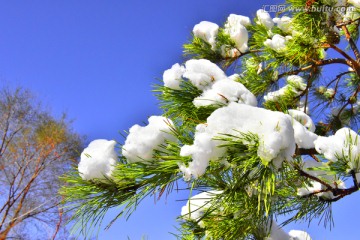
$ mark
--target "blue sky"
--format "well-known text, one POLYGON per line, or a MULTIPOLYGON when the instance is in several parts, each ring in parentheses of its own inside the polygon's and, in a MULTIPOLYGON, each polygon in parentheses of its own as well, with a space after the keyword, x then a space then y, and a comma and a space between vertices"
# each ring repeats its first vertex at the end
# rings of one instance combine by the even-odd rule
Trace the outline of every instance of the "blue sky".
MULTIPOLYGON (((58 116, 65 111, 73 121, 74 130, 87 136, 89 140, 100 138, 122 140, 119 133, 137 123, 142 123, 151 115, 160 114, 157 101, 152 92, 152 85, 157 83, 163 72, 177 62, 182 62, 182 46, 190 37, 190 33, 194 25, 203 20, 213 21, 222 24, 230 13, 254 16, 256 11, 264 5, 275 1, 256 0, 251 2, 240 0, 184 0, 180 1, 168 0, 116 0, 97 1, 93 0, 22 1, 16 0, 12 1, 0 0, 0 83, 15 86, 22 86, 31 89, 52 113, 58 116)), ((147 199, 129 220, 119 220, 106 232, 100 231, 100 239, 140 239, 142 235, 152 239, 173 239, 167 232, 174 232, 175 219, 185 202, 176 200, 188 198, 188 193, 180 192, 154 204, 154 199, 147 199)), ((358 193, 334 204, 335 228, 330 232, 315 224, 309 231, 314 239, 357 239, 360 233, 355 216, 359 215, 358 193)), ((305 229, 306 225, 286 227, 288 229, 305 229)), ((109 213, 108 219, 117 214, 115 209, 109 213)))

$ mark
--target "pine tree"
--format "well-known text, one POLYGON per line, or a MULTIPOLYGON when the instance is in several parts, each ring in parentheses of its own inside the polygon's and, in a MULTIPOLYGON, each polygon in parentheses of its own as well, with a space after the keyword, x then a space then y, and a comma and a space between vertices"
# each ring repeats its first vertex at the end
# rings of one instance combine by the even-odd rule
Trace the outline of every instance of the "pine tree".
POLYGON ((311 239, 307 233, 295 230, 285 233, 273 220, 280 215, 289 217, 282 225, 295 221, 310 221, 321 218, 325 225, 332 225, 331 204, 359 190, 360 180, 360 145, 358 138, 360 75, 360 54, 357 45, 360 10, 360 1, 310 0, 287 0, 280 12, 273 19, 264 9, 258 10, 253 20, 245 16, 231 14, 222 27, 215 23, 204 21, 194 26, 191 42, 184 45, 185 64, 175 64, 163 73, 163 83, 154 88, 163 110, 162 116, 151 116, 147 126, 134 125, 129 131, 119 153, 115 151, 116 141, 95 140, 84 150, 78 167, 63 177, 64 185, 60 192, 64 199, 64 204, 74 211, 75 229, 87 236, 99 225, 108 209, 121 206, 122 210, 116 218, 130 216, 143 199, 152 194, 159 198, 171 193, 176 187, 178 181, 185 181, 192 196, 182 209, 179 239, 311 239))

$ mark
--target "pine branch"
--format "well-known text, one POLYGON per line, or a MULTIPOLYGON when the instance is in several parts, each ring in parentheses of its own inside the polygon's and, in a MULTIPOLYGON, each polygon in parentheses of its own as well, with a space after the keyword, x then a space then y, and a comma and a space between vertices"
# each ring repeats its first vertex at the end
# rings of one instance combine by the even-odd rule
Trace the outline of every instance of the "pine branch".
POLYGON ((350 46, 354 53, 356 58, 356 64, 353 65, 354 69, 358 74, 358 76, 360 76, 359 72, 360 72, 359 68, 360 68, 359 62, 360 60, 360 55, 359 50, 356 44, 352 38, 350 33, 346 25, 342 25, 341 27, 345 34, 345 36, 350 45, 350 46))
POLYGON ((344 64, 350 66, 351 66, 349 62, 344 59, 340 58, 331 58, 333 59, 320 60, 314 61, 314 63, 310 65, 297 69, 285 72, 282 73, 278 75, 277 79, 280 79, 285 76, 292 75, 296 75, 302 72, 303 72, 307 71, 315 67, 318 67, 333 64, 344 64))
POLYGON ((349 61, 350 61, 353 66, 357 66, 358 63, 351 57, 345 52, 336 46, 336 45, 328 43, 326 44, 325 44, 322 46, 326 48, 329 47, 333 49, 337 52, 339 53, 349 61))

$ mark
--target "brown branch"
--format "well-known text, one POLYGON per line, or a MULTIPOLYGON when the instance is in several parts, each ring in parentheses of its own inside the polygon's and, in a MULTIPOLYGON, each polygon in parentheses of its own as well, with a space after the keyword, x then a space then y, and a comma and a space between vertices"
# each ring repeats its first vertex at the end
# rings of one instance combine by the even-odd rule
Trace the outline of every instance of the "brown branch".
MULTIPOLYGON (((18 204, 12 217, 5 229, 1 232, 0 233, 0 240, 5 239, 12 228, 20 222, 19 220, 18 222, 18 217, 25 201, 28 193, 29 192, 32 185, 36 178, 37 178, 44 168, 42 164, 43 160, 42 162, 43 157, 47 158, 49 153, 48 152, 42 153, 40 152, 39 156, 37 159, 35 166, 35 170, 25 187, 16 198, 13 199, 13 204, 19 199, 20 199, 18 204)), ((9 205, 2 221, 1 226, 3 225, 5 220, 8 215, 9 211, 12 206, 9 205)))
POLYGON ((295 166, 295 168, 299 173, 300 175, 315 181, 320 183, 326 187, 328 189, 326 190, 330 190, 334 188, 331 185, 324 181, 308 173, 300 168, 301 167, 295 166))
MULTIPOLYGON (((307 197, 315 195, 319 193, 326 192, 330 192, 336 197, 332 199, 320 199, 323 201, 330 202, 334 202, 339 200, 344 197, 353 193, 359 190, 359 183, 358 185, 356 178, 355 173, 353 170, 351 173, 353 177, 354 185, 353 187, 345 189, 339 189, 335 183, 335 187, 332 186, 328 183, 310 174, 303 170, 298 166, 295 165, 294 168, 298 171, 300 175, 312 180, 318 182, 326 187, 326 189, 323 189, 315 191, 303 197, 307 197)), ((305 149, 307 150, 301 149, 297 149, 299 150, 303 150, 300 152, 306 152, 308 151, 310 153, 314 151, 314 149, 305 149)))
POLYGON ((343 64, 351 67, 352 66, 349 61, 341 58, 330 58, 332 59, 320 60, 321 61, 316 60, 313 61, 314 63, 310 65, 297 69, 282 73, 278 75, 278 79, 288 75, 297 75, 298 73, 306 71, 311 69, 315 67, 323 66, 333 64, 343 64))
POLYGON ((360 17, 352 20, 350 20, 336 24, 337 29, 338 28, 343 28, 341 27, 346 26, 355 22, 358 22, 360 19, 360 17))
POLYGON ((360 187, 359 186, 359 185, 358 181, 356 177, 356 174, 354 170, 351 170, 351 173, 353 181, 354 186, 360 187))
POLYGON ((335 79, 331 80, 326 86, 326 88, 327 88, 334 82, 338 80, 343 76, 347 74, 353 73, 353 71, 348 71, 341 73, 337 75, 335 79))
POLYGON ((311 175, 304 171, 300 168, 299 167, 295 167, 296 170, 299 171, 300 175, 310 179, 318 182, 326 187, 326 189, 315 191, 303 197, 307 197, 315 195, 319 193, 326 192, 331 192, 336 197, 332 199, 322 199, 323 201, 330 202, 334 202, 339 200, 344 197, 353 193, 359 190, 358 184, 357 184, 350 188, 344 189, 340 189, 336 187, 332 187, 331 185, 320 179, 316 177, 311 175))
POLYGON ((301 72, 311 69, 314 65, 310 65, 302 68, 297 69, 282 73, 278 75, 278 79, 279 79, 285 76, 292 75, 296 75, 301 72))
POLYGON ((338 196, 338 197, 331 199, 327 199, 324 201, 331 202, 335 202, 341 199, 346 196, 358 191, 360 189, 356 186, 353 186, 353 187, 346 189, 339 189, 337 188, 332 190, 331 192, 332 192, 334 196, 338 196))
POLYGON ((12 218, 7 226, 4 231, 0 232, 0 240, 2 240, 2 236, 5 239, 8 234, 13 227, 19 223, 18 218, 19 215, 22 208, 27 195, 30 189, 32 184, 35 180, 39 174, 39 172, 35 172, 25 188, 21 198, 20 199, 19 203, 16 208, 14 214, 12 218))
POLYGON ((317 68, 315 67, 313 67, 311 72, 310 72, 309 76, 307 80, 307 85, 305 90, 300 94, 300 98, 305 95, 304 112, 305 114, 306 112, 308 101, 309 89, 310 89, 312 85, 312 80, 311 82, 314 73, 316 73, 317 68))
POLYGON ((342 28, 345 34, 345 36, 349 43, 355 55, 357 62, 359 62, 360 60, 360 54, 358 48, 356 44, 352 38, 350 33, 346 25, 343 25, 342 28))
POLYGON ((315 155, 319 153, 313 148, 309 149, 298 148, 296 152, 297 155, 315 155))
POLYGON ((346 60, 342 58, 330 58, 332 59, 318 60, 313 60, 313 61, 315 64, 315 66, 323 66, 331 64, 336 64, 336 63, 340 64, 344 64, 348 66, 352 66, 351 65, 348 60, 346 60))
POLYGON ((57 234, 58 234, 62 221, 63 215, 63 211, 62 207, 58 207, 59 219, 58 223, 57 223, 55 231, 52 237, 52 240, 55 240, 57 234))
POLYGON ((351 65, 357 66, 358 64, 355 59, 354 59, 351 57, 345 52, 341 49, 336 46, 337 45, 329 44, 325 44, 325 47, 328 46, 343 56, 353 64, 351 65))

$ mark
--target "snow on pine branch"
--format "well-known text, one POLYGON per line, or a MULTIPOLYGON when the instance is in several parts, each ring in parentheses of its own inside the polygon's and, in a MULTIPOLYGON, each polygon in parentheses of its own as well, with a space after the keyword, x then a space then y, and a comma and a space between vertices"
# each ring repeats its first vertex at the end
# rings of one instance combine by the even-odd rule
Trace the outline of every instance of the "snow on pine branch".
POLYGON ((308 233, 304 231, 298 230, 290 230, 289 233, 287 233, 274 222, 276 221, 272 221, 271 227, 270 230, 270 236, 265 238, 265 240, 312 240, 312 239, 308 233))
POLYGON ((249 36, 248 31, 246 27, 252 24, 249 18, 245 16, 233 14, 230 14, 224 26, 224 33, 228 35, 231 40, 235 45, 235 47, 229 49, 229 46, 221 45, 223 46, 218 46, 217 38, 219 31, 219 26, 214 23, 206 21, 202 21, 194 26, 193 31, 194 37, 197 37, 210 44, 212 50, 216 51, 218 47, 221 51, 221 55, 224 57, 238 57, 241 53, 245 53, 248 49, 248 40, 249 36))
POLYGON ((294 130, 294 135, 296 143, 299 148, 309 149, 314 148, 314 141, 319 137, 314 133, 315 129, 315 125, 312 120, 308 115, 303 112, 298 110, 290 109, 289 111, 288 109, 288 114, 293 118, 292 122, 294 130))
POLYGON ((346 188, 345 183, 335 175, 329 174, 330 170, 329 166, 323 162, 305 161, 302 168, 304 172, 319 179, 328 185, 326 186, 318 181, 312 180, 311 179, 310 184, 304 184, 304 187, 297 189, 297 195, 302 196, 306 196, 311 194, 315 194, 318 197, 325 199, 331 199, 336 198, 328 187, 329 185, 333 188, 344 189, 346 188))
POLYGON ((213 50, 216 48, 216 37, 218 33, 219 27, 217 24, 207 21, 203 21, 198 24, 195 25, 193 29, 193 33, 195 37, 199 37, 200 38, 206 42, 208 42, 213 50))
MULTIPOLYGON (((259 207, 264 200, 266 212, 269 204, 267 190, 272 192, 271 201, 276 201, 277 184, 285 180, 277 178, 275 171, 280 171, 284 161, 292 163, 283 173, 297 174, 300 179, 309 179, 303 183, 297 181, 288 185, 298 191, 290 193, 295 201, 308 197, 314 196, 330 202, 347 190, 345 184, 338 176, 352 176, 354 181, 354 189, 358 190, 360 174, 360 146, 357 133, 349 128, 341 128, 332 136, 319 136, 315 134, 315 123, 304 111, 313 106, 308 103, 308 98, 315 90, 327 100, 336 101, 339 94, 337 88, 332 88, 331 84, 317 88, 317 71, 326 62, 320 62, 326 57, 325 50, 337 42, 327 42, 329 33, 342 34, 338 25, 341 21, 350 20, 356 22, 359 15, 359 11, 351 11, 333 16, 336 23, 318 22, 325 28, 329 27, 328 33, 317 28, 305 29, 298 13, 291 13, 292 18, 283 14, 279 17, 273 18, 265 10, 258 10, 253 26, 249 17, 233 14, 229 15, 223 27, 211 22, 203 21, 194 26, 193 31, 194 41, 185 48, 185 52, 199 59, 191 59, 182 64, 177 63, 163 73, 164 86, 162 90, 169 95, 174 94, 177 98, 166 98, 176 112, 182 107, 190 109, 189 114, 167 115, 176 118, 172 120, 162 116, 151 116, 147 126, 134 125, 130 130, 122 149, 122 155, 128 162, 117 162, 118 156, 114 149, 116 142, 99 139, 92 142, 82 153, 78 169, 81 177, 86 180, 111 178, 116 164, 122 164, 117 170, 134 166, 154 166, 158 172, 151 194, 159 187, 164 191, 171 181, 176 180, 183 175, 185 181, 201 178, 206 172, 212 160, 232 168, 225 160, 237 164, 231 157, 235 147, 229 153, 221 135, 239 137, 240 144, 246 145, 257 154, 255 161, 259 160, 272 175, 275 180, 263 182, 268 188, 258 194, 259 207), (169 141, 168 149, 177 144, 171 164, 171 179, 158 177, 166 171, 150 164, 157 160, 156 156, 169 141), (243 64, 241 77, 237 73, 229 76, 215 63, 220 63, 227 67, 233 64, 243 64), (281 79, 287 75, 285 85, 276 91, 268 92, 281 79), (172 132, 173 127, 179 128, 179 135, 183 134, 187 137, 176 139, 172 132), (204 110, 202 117, 187 124, 197 112, 204 110), (281 102, 290 99, 292 104, 281 110, 281 102), (264 97, 264 108, 260 107, 256 97, 264 97), (311 155, 318 163, 300 155, 305 152, 311 155), (271 104, 280 106, 272 111, 267 109, 271 104), (303 111, 287 108, 295 108, 299 101, 303 111), (337 161, 346 165, 346 175, 342 165, 336 165, 337 161), (187 103, 182 102, 177 100, 183 97, 187 103), (234 61, 246 55, 241 61, 234 61), (318 154, 313 157, 314 148, 318 154), (240 138, 247 134, 250 138, 240 138)), ((206 225, 202 219, 211 206, 212 200, 222 199, 218 195, 237 190, 227 189, 223 191, 215 190, 201 193, 190 198, 181 211, 182 218, 187 221, 196 221, 202 229, 206 225)), ((286 233, 273 222, 264 226, 270 234, 266 240, 312 239, 306 232, 295 230, 286 233)), ((358 0, 330 2, 334 6, 352 5, 359 9, 360 4, 358 0)), ((335 116, 342 114, 344 107, 334 106, 331 113, 335 116)), ((360 105, 356 98, 353 102, 343 99, 351 103, 352 110, 357 113, 360 105)), ((221 207, 212 209, 214 214, 223 211, 221 207)), ((219 175, 226 174, 227 169, 219 169, 219 175)), ((131 189, 137 194, 137 185, 133 185, 131 189)), ((253 183, 261 185, 259 179, 255 179, 253 183)), ((308 20, 318 21, 307 14, 308 20)), ((147 180, 154 176, 151 174, 145 175, 147 180)), ((161 163, 169 163, 168 159, 164 158, 161 163)), ((145 187, 142 193, 146 195, 148 191, 145 187)), ((328 14, 324 19, 332 20, 328 14)), ((206 185, 207 178, 201 183, 206 185)), ((357 97, 358 89, 353 95, 357 97)), ((325 135, 330 133, 318 131, 325 135)))
POLYGON ((78 170, 81 177, 85 180, 89 180, 97 178, 98 179, 105 179, 106 177, 110 178, 116 164, 118 156, 114 149, 116 142, 113 140, 98 139, 91 142, 88 147, 84 149, 81 155, 80 161, 78 165, 78 170))
POLYGON ((207 209, 208 209, 212 206, 211 201, 215 196, 221 194, 222 192, 223 191, 219 191, 211 190, 213 191, 202 192, 198 194, 193 196, 187 201, 186 205, 182 207, 181 211, 181 215, 183 219, 192 220, 198 222, 198 225, 203 228, 205 227, 203 221, 199 221, 204 215, 207 209))
POLYGON ((359 135, 351 129, 347 128, 341 128, 334 135, 327 137, 320 137, 314 142, 315 146, 315 149, 331 162, 336 162, 340 159, 346 159, 348 169, 348 172, 353 171, 356 173, 358 178, 360 177, 360 148, 359 135))
POLYGON ((143 127, 137 124, 131 127, 129 131, 129 134, 126 139, 125 143, 122 148, 122 155, 127 159, 128 163, 140 162, 144 162, 153 160, 154 150, 160 149, 160 145, 164 144, 166 140, 175 140, 175 137, 170 133, 173 123, 170 119, 160 116, 151 116, 148 120, 149 124, 143 127))
POLYGON ((200 96, 195 98, 193 102, 196 107, 208 106, 217 104, 218 105, 226 105, 231 102, 243 103, 249 105, 253 106, 257 106, 257 100, 255 96, 239 82, 234 80, 239 79, 239 75, 235 74, 229 77, 216 81, 210 88, 205 90, 200 96))
POLYGON ((258 155, 264 163, 271 163, 278 169, 285 159, 291 160, 295 150, 295 144, 294 131, 292 127, 291 118, 287 115, 280 112, 276 112, 243 104, 235 103, 231 103, 227 106, 216 110, 208 117, 206 124, 197 125, 193 145, 187 145, 183 146, 180 152, 181 156, 191 156, 192 160, 187 167, 181 164, 180 169, 184 174, 184 179, 189 180, 192 176, 196 178, 204 174, 209 164, 210 160, 217 160, 224 156, 226 149, 218 147, 221 141, 212 139, 220 134, 231 134, 236 135, 240 132, 257 134, 259 138, 259 142, 258 155))
POLYGON ((264 98, 265 101, 277 101, 282 97, 289 94, 293 94, 294 96, 295 97, 300 96, 301 93, 306 89, 306 85, 305 81, 302 77, 295 75, 291 75, 286 78, 286 82, 287 84, 283 87, 276 91, 270 92, 265 95, 264 98))
POLYGON ((236 102, 248 104, 254 106, 258 104, 255 96, 239 82, 239 75, 235 74, 231 76, 227 77, 225 73, 215 64, 208 60, 202 59, 197 60, 193 59, 186 62, 184 67, 178 64, 174 64, 171 69, 166 70, 163 75, 164 85, 167 87, 179 90, 181 89, 180 85, 182 78, 188 79, 191 83, 193 85, 204 92, 202 94, 194 99, 193 103, 196 107, 200 107, 212 105, 225 105, 231 102, 236 102))

